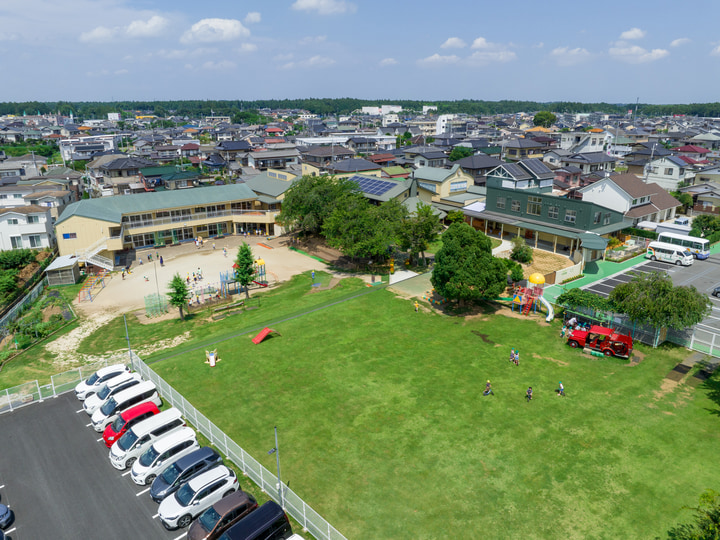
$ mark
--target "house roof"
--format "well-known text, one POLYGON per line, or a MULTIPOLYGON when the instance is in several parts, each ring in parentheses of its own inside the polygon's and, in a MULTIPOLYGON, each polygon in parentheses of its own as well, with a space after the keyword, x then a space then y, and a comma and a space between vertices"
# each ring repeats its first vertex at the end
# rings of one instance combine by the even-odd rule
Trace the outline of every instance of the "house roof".
POLYGON ((108 171, 115 170, 140 169, 147 167, 157 166, 157 164, 152 161, 141 158, 133 157, 125 157, 116 159, 102 165, 101 168, 108 171))
POLYGON ((249 142, 245 141, 221 141, 214 149, 222 151, 245 151, 252 150, 252 146, 249 142))
POLYGON ((458 164, 466 170, 477 170, 497 167, 503 163, 501 160, 481 153, 476 155, 469 156, 456 161, 455 163, 458 164))
POLYGON ((353 172, 373 170, 378 170, 380 166, 367 160, 360 158, 350 158, 333 163, 328 166, 328 169, 337 172, 353 172))
POLYGON ((245 184, 256 193, 270 196, 276 198, 285 193, 292 185, 294 181, 286 181, 271 177, 267 172, 263 172, 263 173, 244 179, 245 184))
POLYGON ((617 159, 608 155, 603 152, 588 152, 586 153, 576 153, 562 157, 562 160, 569 163, 574 163, 591 164, 617 161, 617 159))
POLYGON ((305 151, 301 154, 316 157, 327 157, 351 155, 355 155, 355 152, 351 150, 341 146, 315 146, 305 151))
POLYGON ((70 218, 76 216, 120 224, 123 215, 144 212, 151 212, 159 209, 222 203, 234 200, 256 199, 257 195, 246 184, 228 184, 228 185, 182 190, 174 190, 97 198, 78 201, 67 206, 56 223, 56 225, 70 218))
POLYGON ((381 202, 385 202, 395 198, 404 192, 408 191, 412 183, 412 180, 401 181, 384 178, 379 178, 372 176, 358 175, 354 175, 347 178, 348 181, 356 183, 359 189, 366 198, 381 202))
POLYGON ((37 205, 25 205, 27 206, 22 206, 10 208, 0 208, 0 215, 11 213, 21 214, 25 215, 39 213, 46 213, 49 209, 49 207, 41 207, 37 205))
POLYGON ((456 163, 451 169, 436 167, 421 167, 416 170, 413 175, 415 179, 438 183, 442 183, 450 176, 456 173, 461 166, 456 163))
POLYGON ((709 150, 699 146, 693 145, 685 145, 683 146, 674 148, 672 149, 679 152, 694 153, 704 154, 710 152, 709 150))

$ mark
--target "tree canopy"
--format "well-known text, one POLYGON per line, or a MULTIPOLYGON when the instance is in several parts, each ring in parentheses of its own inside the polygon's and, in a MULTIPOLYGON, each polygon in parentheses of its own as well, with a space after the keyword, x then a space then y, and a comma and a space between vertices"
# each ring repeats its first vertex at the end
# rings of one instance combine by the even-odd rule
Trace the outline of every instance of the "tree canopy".
POLYGON ((453 162, 463 158, 471 156, 475 153, 473 149, 468 147, 462 146, 454 146, 449 155, 449 161, 453 162))
POLYGON ((178 307, 181 320, 184 320, 183 308, 187 306, 190 295, 188 286, 185 280, 176 272, 169 285, 169 289, 167 295, 171 306, 178 307))
POLYGON ((712 490, 707 490, 699 497, 699 503, 697 507, 684 507, 693 511, 694 517, 694 522, 685 524, 680 524, 672 528, 668 532, 668 539, 673 540, 720 540, 720 494, 712 490))
POLYGON ((442 227, 439 217, 436 215, 431 206, 421 202, 417 205, 415 213, 407 216, 401 225, 399 232, 400 244, 401 248, 405 250, 409 249, 411 258, 420 254, 424 264, 425 258, 425 252, 432 242, 436 240, 442 227))
POLYGON ((533 122, 534 125, 549 128, 554 124, 557 119, 556 115, 551 112, 547 111, 541 111, 534 115, 533 122))
POLYGON ((692 286, 674 286, 670 277, 663 273, 657 272, 641 274, 636 274, 630 282, 618 285, 610 294, 610 299, 613 303, 617 312, 625 313, 631 320, 635 322, 648 324, 657 328, 667 327, 675 329, 684 329, 702 321, 711 312, 711 301, 692 286))
POLYGON ((246 294, 246 298, 249 298, 249 285, 252 281, 256 273, 254 263, 254 259, 252 251, 249 245, 244 241, 238 248, 238 252, 236 256, 234 268, 234 274, 237 281, 244 289, 246 294))
POLYGON ((332 213, 336 205, 344 198, 357 189, 357 185, 345 179, 324 175, 316 177, 305 175, 295 182, 287 191, 283 200, 282 209, 278 219, 285 227, 292 228, 296 227, 307 233, 317 234, 322 231, 325 221, 332 213))
POLYGON ((507 284, 507 268, 503 261, 492 256, 490 238, 465 223, 453 223, 443 235, 443 246, 437 254, 431 282, 439 294, 448 298, 459 300, 461 305, 466 301, 474 301, 486 298, 495 298, 503 291, 507 284))

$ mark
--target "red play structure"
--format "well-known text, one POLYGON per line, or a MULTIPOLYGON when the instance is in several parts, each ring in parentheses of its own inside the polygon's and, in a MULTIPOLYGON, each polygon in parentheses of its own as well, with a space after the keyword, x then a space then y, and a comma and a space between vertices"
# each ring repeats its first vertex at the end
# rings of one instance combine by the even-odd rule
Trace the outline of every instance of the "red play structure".
POLYGON ((275 330, 271 329, 267 327, 266 327, 258 333, 252 340, 253 343, 257 345, 258 344, 264 340, 270 333, 275 333, 273 334, 281 335, 275 330))

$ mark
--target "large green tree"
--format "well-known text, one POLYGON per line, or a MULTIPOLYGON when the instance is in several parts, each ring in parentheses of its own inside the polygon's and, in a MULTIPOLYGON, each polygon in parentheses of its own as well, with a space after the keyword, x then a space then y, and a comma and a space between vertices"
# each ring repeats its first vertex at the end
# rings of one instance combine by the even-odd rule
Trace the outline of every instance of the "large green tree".
POLYGON ((433 241, 437 239, 442 226, 438 217, 431 206, 421 202, 417 205, 415 213, 406 217, 401 224, 399 232, 400 245, 403 250, 410 250, 411 258, 415 256, 420 255, 424 264, 425 261, 425 252, 433 241))
POLYGON ((250 247, 245 241, 238 248, 234 266, 234 274, 237 281, 244 289, 246 294, 246 298, 249 298, 249 285, 252 281, 256 273, 254 262, 254 257, 250 247))
POLYGON ((176 272, 169 285, 169 289, 167 295, 171 306, 178 307, 181 319, 184 320, 183 308, 187 306, 190 295, 188 286, 185 280, 176 272))
POLYGON ((699 503, 697 507, 684 507, 693 511, 694 517, 694 522, 686 524, 681 524, 668 530, 668 538, 671 540, 720 540, 720 494, 712 490, 707 490, 699 497, 699 503))
POLYGON ((630 282, 619 285, 612 291, 609 298, 613 303, 617 312, 625 313, 633 322, 648 324, 657 328, 667 327, 680 330, 687 328, 702 321, 711 311, 711 303, 707 296, 703 295, 694 286, 674 286, 671 279, 667 274, 658 272, 635 274, 630 282))
POLYGON ((533 122, 534 125, 549 128, 554 124, 557 119, 556 115, 551 112, 547 111, 541 111, 534 115, 533 122))
POLYGON ((318 234, 322 231, 325 221, 332 213, 336 205, 351 193, 357 190, 357 185, 344 179, 339 179, 333 176, 322 175, 316 177, 305 175, 295 182, 287 191, 283 200, 282 210, 277 220, 287 228, 297 228, 306 233, 318 234))
POLYGON ((500 260, 491 255, 491 241, 487 236, 464 223, 453 223, 443 235, 443 246, 436 255, 431 282, 438 293, 447 298, 459 300, 461 305, 466 301, 474 301, 486 298, 495 298, 503 291, 507 284, 507 266, 500 260))
POLYGON ((475 151, 471 148, 463 146, 454 146, 449 155, 449 161, 456 161, 460 159, 474 155, 475 151))

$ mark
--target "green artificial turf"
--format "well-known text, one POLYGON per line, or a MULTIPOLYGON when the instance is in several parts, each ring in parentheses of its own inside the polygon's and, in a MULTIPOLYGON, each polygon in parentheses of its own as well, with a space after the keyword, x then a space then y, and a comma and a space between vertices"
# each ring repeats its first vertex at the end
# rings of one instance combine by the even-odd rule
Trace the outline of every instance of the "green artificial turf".
MULTIPOLYGON (((680 507, 694 503, 705 488, 718 486, 720 472, 709 464, 720 441, 717 379, 695 389, 667 381, 664 376, 689 353, 682 348, 637 346, 645 359, 631 368, 626 361, 587 356, 564 345, 557 327, 540 323, 538 318, 513 318, 490 313, 467 320, 426 311, 415 313, 411 303, 382 289, 279 323, 281 319, 350 295, 342 291, 311 291, 309 274, 276 291, 275 308, 241 314, 235 321, 236 332, 270 320, 280 334, 254 346, 251 332, 217 343, 220 362, 210 369, 201 350, 190 350, 155 362, 152 368, 272 472, 276 464, 267 451, 274 446, 273 425, 279 428, 283 480, 348 538, 548 538, 652 538, 689 517, 680 507), (508 362, 511 346, 521 350, 520 366, 508 362), (482 397, 486 379, 491 379, 496 396, 482 397), (528 385, 535 389, 535 399, 528 404, 523 396, 528 385), (557 397, 554 390, 562 379, 568 397, 557 397)), ((230 335, 228 327, 204 339, 230 335)))

